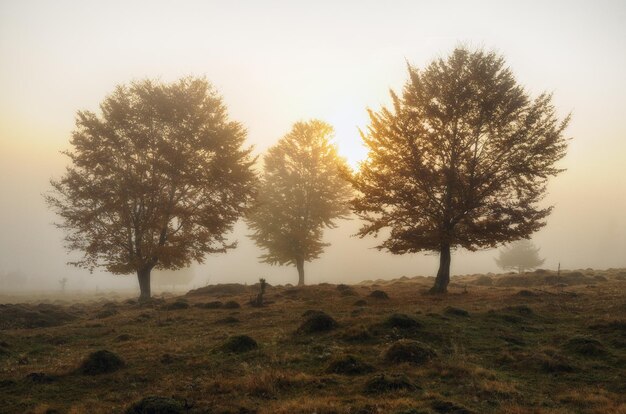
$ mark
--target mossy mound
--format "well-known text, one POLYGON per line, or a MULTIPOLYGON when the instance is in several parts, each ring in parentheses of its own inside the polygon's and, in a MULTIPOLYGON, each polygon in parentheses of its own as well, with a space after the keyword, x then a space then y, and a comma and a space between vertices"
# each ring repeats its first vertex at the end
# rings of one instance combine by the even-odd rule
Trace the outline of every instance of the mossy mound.
POLYGON ((353 306, 358 306, 360 307, 365 306, 367 305, 367 301, 363 300, 365 299, 361 299, 354 302, 353 306))
POLYGON ((63 307, 55 305, 42 303, 37 305, 17 304, 0 304, 0 330, 5 329, 37 328, 59 326, 77 319, 77 316, 66 311, 63 307))
POLYGON ((28 381, 39 384, 46 384, 54 382, 57 378, 55 377, 42 372, 34 372, 26 375, 25 379, 28 381))
POLYGON ((609 353, 603 343, 596 339, 588 337, 581 336, 577 336, 572 338, 565 343, 564 348, 569 351, 578 355, 588 357, 601 357, 605 356, 609 353))
POLYGON ((325 313, 320 311, 316 311, 308 316, 305 321, 301 324, 297 331, 299 333, 311 334, 312 333, 327 332, 335 329, 338 327, 338 323, 330 316, 325 313))
POLYGON ((368 364, 361 361, 354 356, 350 355, 347 355, 331 361, 326 370, 327 373, 331 373, 343 375, 360 375, 368 373, 374 371, 374 367, 368 364))
POLYGON ((492 286, 493 284, 493 280, 491 277, 483 275, 484 276, 480 276, 472 282, 470 283, 477 286, 492 286))
POLYGON ((320 310, 309 309, 305 311, 304 311, 301 316, 306 318, 311 316, 314 315, 320 314, 324 314, 324 312, 320 310))
POLYGON ((436 357, 436 352, 428 346, 420 342, 412 340, 399 340, 390 346, 384 353, 384 359, 389 362, 394 363, 408 363, 420 365, 423 364, 436 357))
POLYGON ((364 389, 364 394, 377 394, 401 391, 414 391, 420 388, 417 386, 404 375, 394 375, 378 374, 368 379, 365 384, 364 389))
POLYGON ((181 300, 177 300, 177 301, 167 304, 164 307, 165 310, 180 310, 187 309, 191 306, 186 302, 188 301, 181 300))
POLYGON ((117 336, 115 339, 116 342, 125 342, 130 340, 134 338, 130 335, 125 333, 117 336))
POLYGON ((182 414, 187 412, 184 404, 177 400, 171 398, 154 396, 148 396, 130 406, 125 412, 127 414, 182 414))
POLYGON ((195 307, 205 309, 219 309, 223 307, 225 305, 220 301, 211 301, 213 302, 203 303, 198 303, 193 306, 195 307))
POLYGON ((117 309, 113 308, 108 308, 100 311, 95 315, 95 319, 102 319, 110 317, 118 314, 119 313, 117 309))
POLYGON ((236 309, 241 308, 241 305, 237 302, 233 300, 225 302, 222 307, 225 309, 236 309))
POLYGON ((249 290, 245 285, 234 283, 224 284, 211 285, 192 290, 186 294, 190 296, 199 295, 222 295, 226 296, 231 295, 237 295, 245 293, 249 290))
POLYGON ((229 337, 226 341, 220 348, 221 351, 232 353, 244 353, 258 348, 258 343, 254 339, 247 335, 238 335, 229 337))
POLYGON ((96 375, 110 373, 116 371, 125 366, 125 362, 116 354, 107 350, 99 350, 89 355, 83 362, 79 370, 84 375, 96 375))
POLYGON ((441 400, 435 399, 437 400, 432 401, 431 406, 437 413, 446 414, 472 414, 474 412, 461 405, 453 402, 441 400))
POLYGON ((393 328, 404 329, 419 328, 423 325, 415 319, 405 314, 396 313, 391 315, 384 321, 383 325, 387 327, 393 328))
POLYGON ((347 342, 361 343, 371 341, 374 337, 370 330, 364 326, 358 326, 356 327, 351 327, 342 335, 342 339, 347 342))
POLYGON ((602 332, 608 334, 622 334, 622 335, 626 334, 626 320, 612 320, 607 322, 597 323, 589 327, 590 329, 602 332))
POLYGON ((383 300, 388 300, 390 299, 387 293, 381 290, 373 290, 368 296, 374 299, 383 300))
POLYGON ((240 322, 240 320, 234 317, 230 316, 228 317, 216 320, 214 323, 217 324, 229 325, 236 324, 240 322))
POLYGON ((453 316, 464 317, 468 317, 470 316, 469 312, 463 309, 449 306, 445 308, 444 312, 446 315, 453 316))

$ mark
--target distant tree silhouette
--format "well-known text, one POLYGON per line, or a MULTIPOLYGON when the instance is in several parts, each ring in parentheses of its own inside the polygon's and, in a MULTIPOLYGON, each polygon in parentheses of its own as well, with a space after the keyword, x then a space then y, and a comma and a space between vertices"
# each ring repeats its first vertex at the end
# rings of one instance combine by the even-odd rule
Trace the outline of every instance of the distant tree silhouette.
POLYGON ((192 267, 187 267, 174 270, 167 269, 154 271, 151 276, 153 285, 165 289, 170 288, 174 291, 179 287, 185 287, 191 283, 194 278, 194 271, 192 267))
POLYGON ((474 250, 493 247, 500 243, 527 237, 543 226, 552 208, 537 206, 546 191, 547 178, 561 172, 554 164, 566 154, 567 140, 562 136, 570 118, 558 120, 549 94, 542 94, 532 100, 515 79, 502 58, 493 53, 458 48, 446 59, 437 59, 421 71, 409 65, 409 78, 400 97, 391 91, 393 109, 382 108, 378 113, 370 111, 370 125, 362 137, 369 150, 369 156, 352 180, 359 195, 353 200, 354 211, 367 222, 358 233, 361 237, 378 233, 384 228, 390 228, 390 235, 377 247, 398 254, 425 251, 440 252, 440 265, 432 292, 446 292, 450 274, 451 250, 458 247, 474 250))
POLYGON ((79 111, 71 141, 72 149, 63 153, 72 161, 62 178, 51 181, 52 189, 45 197, 48 204, 62 219, 57 226, 66 231, 66 248, 81 251, 85 256, 71 264, 91 270, 100 266, 115 274, 137 273, 142 300, 150 297, 150 277, 152 269, 176 269, 189 266, 192 261, 202 262, 206 253, 224 252, 235 245, 226 241, 225 234, 242 214, 251 198, 256 179, 252 166, 251 149, 243 147, 246 134, 241 124, 229 120, 225 104, 206 79, 186 78, 169 84, 146 80, 119 87, 100 104, 101 115, 86 111, 79 111))
POLYGON ((531 241, 523 239, 515 242, 504 248, 503 250, 499 251, 499 257, 495 259, 498 266, 503 269, 514 269, 521 273, 527 270, 536 268, 544 263, 546 259, 540 259, 539 254, 538 255, 540 249, 535 247, 531 241))
POLYGON ((324 228, 334 228, 336 219, 345 218, 349 213, 348 202, 352 196, 350 184, 345 179, 346 162, 338 154, 336 148, 331 142, 333 131, 331 126, 319 120, 314 120, 307 122, 298 122, 274 147, 270 148, 264 158, 264 172, 258 191, 255 205, 251 210, 247 220, 253 232, 250 236, 266 253, 260 257, 263 262, 281 265, 295 265, 299 274, 298 285, 304 285, 304 263, 318 258, 328 244, 322 242, 324 228))

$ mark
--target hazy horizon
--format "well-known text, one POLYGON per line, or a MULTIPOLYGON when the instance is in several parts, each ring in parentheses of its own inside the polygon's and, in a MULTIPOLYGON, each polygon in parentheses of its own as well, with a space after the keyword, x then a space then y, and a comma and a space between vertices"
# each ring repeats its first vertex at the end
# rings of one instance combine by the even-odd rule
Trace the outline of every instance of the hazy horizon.
MULTIPOLYGON (((366 154, 357 130, 368 126, 367 107, 376 110, 389 103, 389 88, 399 92, 407 78, 406 62, 420 68, 461 44, 502 53, 520 84, 534 97, 543 91, 551 91, 560 119, 572 112, 572 121, 565 134, 571 139, 566 158, 558 165, 568 170, 549 182, 545 204, 555 206, 546 226, 532 237, 548 269, 609 268, 626 267, 626 126, 622 118, 626 102, 626 4, 618 1, 588 2, 393 2, 239 2, 102 2, 0 1, 0 144, 0 274, 20 270, 34 281, 29 287, 59 289, 58 279, 69 278, 68 289, 137 288, 136 276, 115 276, 98 269, 94 274, 68 266, 61 232, 52 226, 55 216, 47 208, 41 195, 49 189, 49 179, 60 177, 69 161, 59 152, 68 148, 77 110, 99 111, 98 105, 117 85, 150 77, 169 82, 188 75, 205 76, 223 97, 231 118, 242 123, 248 131, 248 141, 258 156, 288 132, 296 121, 318 118, 334 126, 339 151, 355 169, 366 154)), ((372 249, 381 239, 351 237, 359 225, 358 220, 338 221, 339 228, 326 231, 326 238, 331 244, 321 258, 306 265, 307 283, 350 283, 368 279, 435 274, 438 261, 436 255, 418 254, 398 256, 372 249)), ((241 221, 230 238, 239 242, 238 248, 225 254, 208 256, 204 265, 194 267, 195 278, 191 285, 228 282, 253 283, 264 276, 271 285, 297 282, 296 268, 271 266, 257 262, 261 252, 246 235, 250 232, 241 221)), ((500 272, 495 263, 496 249, 472 253, 457 250, 452 257, 452 274, 500 272)))

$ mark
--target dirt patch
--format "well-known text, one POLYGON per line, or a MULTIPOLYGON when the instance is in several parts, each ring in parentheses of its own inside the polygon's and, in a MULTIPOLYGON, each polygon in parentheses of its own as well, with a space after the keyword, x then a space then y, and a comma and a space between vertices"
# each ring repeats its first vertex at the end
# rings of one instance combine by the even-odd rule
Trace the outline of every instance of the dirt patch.
POLYGON ((78 370, 84 375, 97 375, 109 373, 116 371, 125 366, 124 361, 116 354, 107 350, 99 350, 89 355, 83 362, 78 370))

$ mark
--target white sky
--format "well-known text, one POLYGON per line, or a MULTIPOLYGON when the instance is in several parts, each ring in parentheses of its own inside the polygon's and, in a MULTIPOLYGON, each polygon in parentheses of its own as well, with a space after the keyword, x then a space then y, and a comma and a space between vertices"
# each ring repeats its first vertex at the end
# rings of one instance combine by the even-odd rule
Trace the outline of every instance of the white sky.
MULTIPOLYGON (((494 49, 504 55, 520 83, 533 95, 545 90, 554 92, 554 102, 562 115, 574 113, 568 135, 573 138, 567 158, 561 163, 569 170, 550 183, 548 202, 556 206, 547 226, 533 239, 547 259, 545 267, 586 268, 626 267, 626 23, 626 2, 620 1, 226 1, 0 1, 0 273, 20 269, 42 286, 58 287, 58 278, 69 276, 70 286, 136 286, 135 277, 115 277, 100 273, 93 276, 65 265, 68 258, 61 245, 62 234, 50 225, 54 218, 46 209, 41 194, 47 190, 49 178, 60 176, 67 161, 58 152, 67 148, 77 109, 97 110, 100 102, 117 84, 148 77, 169 81, 188 75, 206 75, 224 97, 232 117, 248 127, 249 141, 259 154, 286 133, 295 121, 317 117, 334 125, 340 150, 354 166, 365 155, 356 129, 367 125, 366 108, 378 109, 389 102, 388 88, 399 90, 407 78, 406 60, 421 68, 434 58, 446 55, 458 44, 494 49)), ((436 257, 421 255, 394 256, 369 249, 377 240, 348 238, 359 224, 352 220, 327 234, 333 244, 321 259, 307 266, 308 282, 343 281, 433 273, 436 269, 436 257)), ((258 251, 246 237, 243 224, 236 233, 241 248, 220 257, 208 257, 206 265, 196 269, 197 283, 227 281, 252 282, 264 275, 271 284, 294 281, 295 270, 257 264, 258 251)), ((493 251, 452 256, 454 274, 496 271, 493 251)))

